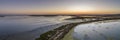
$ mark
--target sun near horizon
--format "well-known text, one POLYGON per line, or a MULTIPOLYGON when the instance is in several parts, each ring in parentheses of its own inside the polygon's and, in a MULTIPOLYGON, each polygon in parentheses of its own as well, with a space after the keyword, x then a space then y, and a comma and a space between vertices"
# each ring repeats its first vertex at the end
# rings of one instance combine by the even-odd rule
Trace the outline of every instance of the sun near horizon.
POLYGON ((119 6, 120 2, 119 0, 95 0, 97 1, 93 0, 95 1, 91 0, 58 0, 60 1, 56 0, 52 1, 52 0, 51 1, 47 0, 36 0, 38 1, 34 0, 30 1, 30 0, 29 1, 25 0, 18 0, 8 1, 0 0, 0 7, 1 5, 0 10, 0 14, 45 14, 49 15, 50 14, 111 14, 120 13, 119 9, 120 11, 120 4, 119 6))

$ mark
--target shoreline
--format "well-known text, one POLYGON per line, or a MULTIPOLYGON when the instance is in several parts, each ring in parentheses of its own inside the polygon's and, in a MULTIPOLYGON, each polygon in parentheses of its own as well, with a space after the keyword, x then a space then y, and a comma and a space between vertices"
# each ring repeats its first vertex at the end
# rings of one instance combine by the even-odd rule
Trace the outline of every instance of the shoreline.
MULTIPOLYGON (((74 28, 73 28, 60 40, 74 40, 73 35, 72 35, 74 31, 74 28)), ((120 20, 120 19, 116 19, 112 20, 104 20, 105 23, 106 22, 112 22, 116 20, 120 20)), ((91 23, 94 23, 99 22, 97 23, 102 22, 104 22, 102 21, 98 21, 94 22, 91 23)), ((88 24, 90 23, 86 23, 84 24, 88 24)), ((78 24, 81 25, 83 24, 78 24)))
POLYGON ((120 19, 120 18, 115 18, 117 19, 109 19, 97 20, 93 20, 82 22, 72 23, 64 25, 60 27, 47 32, 41 35, 40 36, 40 37, 35 40, 62 40, 70 31, 72 29, 78 25, 80 24, 84 24, 89 23, 101 21, 111 20, 115 20, 120 19))

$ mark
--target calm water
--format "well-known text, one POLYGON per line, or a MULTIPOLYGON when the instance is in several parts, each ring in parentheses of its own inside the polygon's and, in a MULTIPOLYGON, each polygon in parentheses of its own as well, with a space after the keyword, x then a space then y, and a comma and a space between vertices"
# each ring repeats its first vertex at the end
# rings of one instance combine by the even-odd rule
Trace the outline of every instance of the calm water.
POLYGON ((120 20, 113 20, 115 21, 110 21, 100 22, 90 23, 88 24, 78 25, 74 30, 73 36, 75 40, 120 40, 120 20))
POLYGON ((0 40, 33 40, 38 37, 39 37, 39 35, 43 33, 56 28, 62 25, 68 24, 67 23, 67 21, 65 21, 61 20, 67 18, 67 16, 62 16, 50 17, 46 17, 40 16, 42 17, 37 17, 23 16, 9 16, 7 17, 0 17, 0 40))

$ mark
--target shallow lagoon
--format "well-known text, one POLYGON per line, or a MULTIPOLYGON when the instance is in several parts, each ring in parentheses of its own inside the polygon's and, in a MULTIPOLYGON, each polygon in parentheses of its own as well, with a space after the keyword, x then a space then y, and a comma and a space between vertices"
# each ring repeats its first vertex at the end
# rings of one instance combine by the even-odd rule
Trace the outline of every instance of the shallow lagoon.
POLYGON ((97 22, 86 24, 79 25, 76 27, 75 27, 73 35, 74 40, 120 40, 120 20, 111 20, 113 21, 109 21, 97 22))

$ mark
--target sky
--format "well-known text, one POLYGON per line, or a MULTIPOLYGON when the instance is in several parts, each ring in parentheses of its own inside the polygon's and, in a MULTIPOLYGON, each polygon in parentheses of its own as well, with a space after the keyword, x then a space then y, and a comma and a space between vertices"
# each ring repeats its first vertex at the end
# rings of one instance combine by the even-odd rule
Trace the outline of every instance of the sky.
POLYGON ((120 10, 119 12, 120 8, 120 0, 0 0, 0 14, 111 14, 120 13, 120 10))

